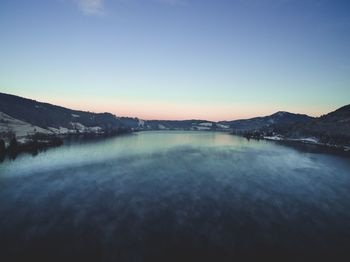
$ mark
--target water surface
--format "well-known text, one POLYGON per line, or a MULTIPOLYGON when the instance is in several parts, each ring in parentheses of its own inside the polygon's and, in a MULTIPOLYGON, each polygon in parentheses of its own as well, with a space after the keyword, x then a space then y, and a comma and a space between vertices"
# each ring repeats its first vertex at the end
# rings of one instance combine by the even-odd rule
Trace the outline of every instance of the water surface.
POLYGON ((86 143, 73 143, 41 153, 37 156, 21 155, 14 161, 7 160, 0 164, 0 259, 10 260, 63 261, 228 261, 266 258, 278 261, 311 261, 315 259, 349 260, 350 236, 350 158, 326 154, 305 152, 268 141, 251 141, 224 133, 208 132, 142 132, 129 135, 86 143))

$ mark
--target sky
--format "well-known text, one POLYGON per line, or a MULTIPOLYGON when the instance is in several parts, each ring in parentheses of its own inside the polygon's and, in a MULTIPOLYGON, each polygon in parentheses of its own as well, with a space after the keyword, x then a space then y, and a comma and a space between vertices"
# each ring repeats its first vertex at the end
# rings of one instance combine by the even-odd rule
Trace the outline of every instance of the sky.
POLYGON ((266 115, 279 111, 287 111, 318 116, 350 103, 350 0, 328 0, 30 0, 0 0, 0 91, 81 110, 100 112, 110 112, 120 116, 138 117, 144 119, 190 119, 229 120, 266 115))

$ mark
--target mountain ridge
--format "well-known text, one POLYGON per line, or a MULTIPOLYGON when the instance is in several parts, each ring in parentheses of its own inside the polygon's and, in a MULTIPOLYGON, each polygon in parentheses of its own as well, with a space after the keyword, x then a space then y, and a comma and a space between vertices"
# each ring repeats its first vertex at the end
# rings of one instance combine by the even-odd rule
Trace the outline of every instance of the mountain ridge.
POLYGON ((78 122, 87 127, 91 127, 98 126, 105 129, 118 127, 122 126, 121 122, 113 114, 107 113, 93 113, 85 111, 74 110, 60 106, 12 95, 8 94, 0 93, 0 111, 14 118, 46 129, 50 127, 55 128, 63 127, 64 128, 74 128, 72 124, 78 122))
POLYGON ((216 122, 212 121, 195 119, 189 120, 144 120, 136 118, 126 117, 118 117, 110 113, 95 113, 86 111, 74 110, 60 106, 21 97, 9 94, 0 93, 0 112, 3 114, 0 120, 0 133, 6 131, 11 131, 11 125, 13 130, 19 130, 16 123, 26 127, 31 135, 36 132, 43 132, 44 129, 50 134, 93 133, 101 133, 122 128, 127 128, 134 131, 141 130, 183 130, 224 131, 229 131, 238 134, 250 133, 254 132, 261 137, 273 134, 289 139, 306 138, 312 137, 315 141, 326 144, 350 144, 350 105, 346 105, 320 117, 312 117, 305 114, 297 114, 284 111, 279 111, 270 115, 245 119, 241 119, 229 121, 220 121, 216 122))
POLYGON ((234 132, 253 131, 268 127, 275 124, 292 123, 304 123, 312 120, 316 118, 314 118, 309 116, 305 114, 297 114, 284 111, 279 111, 268 116, 256 117, 247 119, 243 119, 228 121, 220 121, 219 123, 230 126, 234 132))

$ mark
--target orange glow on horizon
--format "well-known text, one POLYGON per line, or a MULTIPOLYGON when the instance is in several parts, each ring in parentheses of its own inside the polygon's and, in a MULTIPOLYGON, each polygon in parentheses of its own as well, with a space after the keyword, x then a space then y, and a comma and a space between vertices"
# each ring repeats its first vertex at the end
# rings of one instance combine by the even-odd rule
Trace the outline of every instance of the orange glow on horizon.
POLYGON ((325 113, 318 108, 312 110, 304 108, 285 109, 277 106, 257 106, 253 107, 249 105, 218 105, 212 104, 208 105, 188 104, 180 104, 160 102, 156 102, 152 103, 123 101, 114 102, 110 100, 102 102, 98 100, 93 101, 87 100, 83 100, 77 101, 73 99, 56 99, 44 98, 39 100, 76 110, 95 112, 97 113, 108 112, 114 114, 119 117, 136 117, 145 120, 184 120, 197 119, 213 121, 219 121, 243 119, 270 115, 278 111, 287 111, 295 113, 307 114, 311 116, 319 116, 325 113))

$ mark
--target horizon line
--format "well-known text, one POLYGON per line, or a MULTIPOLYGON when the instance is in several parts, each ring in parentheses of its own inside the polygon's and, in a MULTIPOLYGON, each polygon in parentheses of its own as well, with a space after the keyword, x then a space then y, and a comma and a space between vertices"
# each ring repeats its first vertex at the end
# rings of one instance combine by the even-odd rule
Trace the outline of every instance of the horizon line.
POLYGON ((65 108, 70 110, 86 112, 94 113, 99 114, 107 113, 112 114, 118 118, 134 118, 145 121, 205 121, 217 123, 218 122, 233 121, 240 120, 244 120, 254 118, 264 117, 272 115, 279 112, 285 112, 294 114, 298 114, 305 115, 316 118, 334 111, 340 108, 341 107, 338 107, 328 112, 323 113, 321 114, 313 115, 304 113, 287 111, 283 110, 274 111, 273 113, 262 115, 257 115, 250 117, 235 118, 220 120, 212 120, 193 117, 194 118, 188 117, 190 118, 171 118, 173 117, 165 118, 143 118, 136 116, 124 115, 120 115, 114 112, 105 111, 101 110, 101 111, 96 110, 92 111, 84 109, 79 109, 71 107, 65 105, 61 105, 54 102, 37 100, 37 99, 26 96, 9 93, 1 92, 0 93, 7 95, 9 95, 19 97, 25 99, 32 100, 37 102, 65 108))

